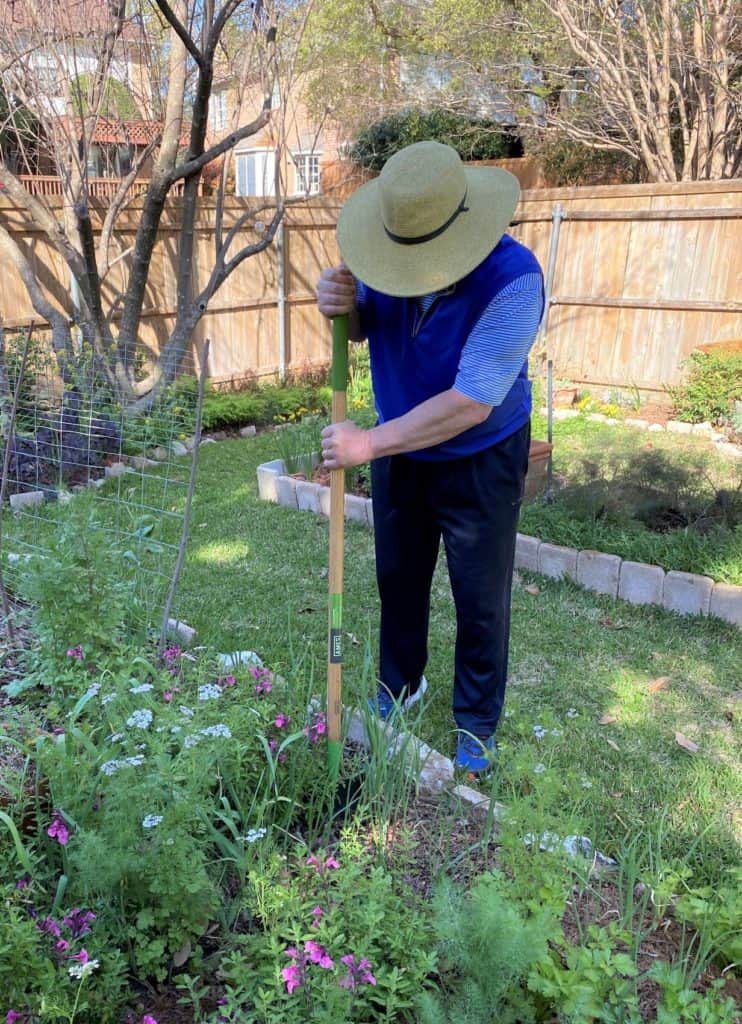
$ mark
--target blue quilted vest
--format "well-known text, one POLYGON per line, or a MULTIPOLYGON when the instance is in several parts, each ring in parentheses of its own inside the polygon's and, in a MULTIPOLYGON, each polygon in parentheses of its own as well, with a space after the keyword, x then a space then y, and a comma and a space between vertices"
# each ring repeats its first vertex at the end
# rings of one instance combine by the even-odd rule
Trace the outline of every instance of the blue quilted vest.
MULTIPOLYGON (((486 259, 449 292, 441 293, 421 320, 415 299, 395 298, 366 287, 361 307, 361 325, 368 338, 374 394, 379 421, 384 422, 402 415, 422 402, 451 388, 454 384, 463 347, 474 326, 493 298, 510 282, 526 273, 541 273, 541 268, 532 252, 506 234, 486 259)), ((438 445, 407 454, 411 457, 430 461, 463 457, 485 449, 512 434, 529 419, 531 410, 530 385, 526 361, 512 387, 501 404, 495 407, 485 421, 438 445)))

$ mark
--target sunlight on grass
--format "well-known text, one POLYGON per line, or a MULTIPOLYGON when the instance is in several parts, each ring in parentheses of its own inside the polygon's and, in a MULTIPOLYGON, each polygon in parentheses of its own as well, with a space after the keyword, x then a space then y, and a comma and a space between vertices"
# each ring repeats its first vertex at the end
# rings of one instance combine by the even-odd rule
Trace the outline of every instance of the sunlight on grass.
POLYGON ((193 559, 198 562, 214 563, 221 565, 237 562, 248 557, 250 550, 250 546, 247 542, 234 540, 229 542, 224 541, 194 546, 192 553, 193 559))

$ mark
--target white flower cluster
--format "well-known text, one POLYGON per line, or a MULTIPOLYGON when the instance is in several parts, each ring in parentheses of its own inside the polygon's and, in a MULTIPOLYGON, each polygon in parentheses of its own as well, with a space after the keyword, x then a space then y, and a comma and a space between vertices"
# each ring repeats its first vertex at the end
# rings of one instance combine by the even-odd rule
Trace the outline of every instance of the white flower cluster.
POLYGON ((247 843, 251 844, 263 838, 267 833, 267 829, 263 827, 255 829, 249 829, 246 835, 242 837, 242 840, 247 843))
POLYGON ((222 738, 231 739, 232 735, 231 731, 227 725, 223 723, 220 723, 203 728, 194 734, 187 735, 184 740, 184 745, 185 749, 190 749, 196 746, 200 741, 202 737, 222 738))
POLYGON ((538 763, 534 768, 534 773, 540 774, 546 771, 546 766, 542 763, 538 763))
POLYGON ((188 718, 193 717, 194 713, 193 709, 185 705, 180 705, 179 710, 183 716, 188 718))
POLYGON ((127 726, 134 727, 141 729, 147 729, 150 725, 153 718, 153 714, 151 710, 146 708, 135 710, 127 720, 127 726))
POLYGON ((134 694, 138 694, 150 691, 153 689, 153 685, 149 683, 142 683, 129 688, 130 692, 134 694))
POLYGON ((95 970, 99 967, 99 959, 92 959, 82 963, 77 963, 70 966, 68 970, 70 977, 81 980, 89 976, 95 970))
POLYGON ((578 717, 579 713, 577 709, 571 706, 566 713, 567 718, 574 718, 578 717))
POLYGON ((142 827, 146 829, 152 829, 159 825, 163 819, 163 815, 147 814, 142 821, 142 827))
POLYGON ((101 704, 105 706, 116 698, 116 693, 110 693, 105 695, 101 699, 101 704))
POLYGON ((220 698, 222 692, 219 686, 212 683, 199 686, 198 691, 198 699, 201 701, 205 701, 220 698))
POLYGON ((543 726, 539 725, 535 725, 533 728, 533 733, 536 738, 539 739, 543 738, 546 734, 546 730, 543 726))
POLYGON ((121 759, 113 759, 106 762, 101 766, 101 772, 107 776, 111 776, 117 772, 120 768, 127 764, 136 767, 144 763, 145 759, 143 755, 137 755, 121 759))
POLYGON ((96 682, 90 685, 85 694, 85 696, 90 697, 96 696, 99 692, 101 688, 101 684, 96 682))

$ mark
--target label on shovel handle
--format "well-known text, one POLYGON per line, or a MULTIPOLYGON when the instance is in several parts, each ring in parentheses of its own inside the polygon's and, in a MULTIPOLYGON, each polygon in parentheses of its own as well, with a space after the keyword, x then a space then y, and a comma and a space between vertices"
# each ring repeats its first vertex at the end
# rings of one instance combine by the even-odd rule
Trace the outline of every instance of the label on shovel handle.
POLYGON ((334 594, 331 596, 330 613, 330 640, 329 659, 330 663, 342 663, 342 594, 334 594))

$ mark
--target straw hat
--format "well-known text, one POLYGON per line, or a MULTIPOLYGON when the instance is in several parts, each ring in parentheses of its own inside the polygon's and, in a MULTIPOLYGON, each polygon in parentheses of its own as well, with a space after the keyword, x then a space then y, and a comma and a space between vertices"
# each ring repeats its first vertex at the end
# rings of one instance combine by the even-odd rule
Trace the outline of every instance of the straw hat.
POLYGON ((431 140, 408 146, 387 160, 378 178, 360 187, 346 202, 339 217, 337 236, 342 258, 355 276, 377 291, 399 297, 423 295, 448 287, 476 268, 495 247, 512 219, 520 193, 519 181, 506 170, 490 167, 465 167, 455 149, 431 140))

